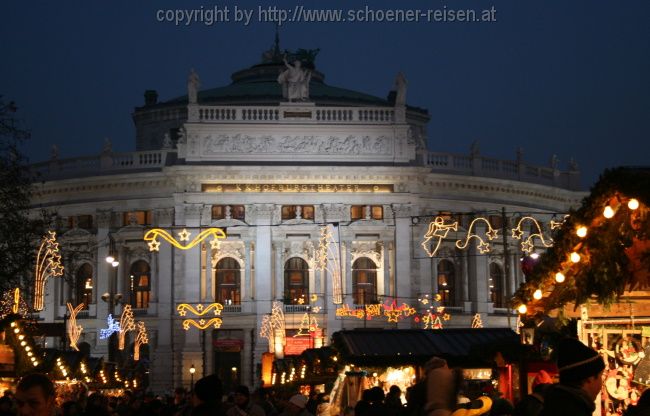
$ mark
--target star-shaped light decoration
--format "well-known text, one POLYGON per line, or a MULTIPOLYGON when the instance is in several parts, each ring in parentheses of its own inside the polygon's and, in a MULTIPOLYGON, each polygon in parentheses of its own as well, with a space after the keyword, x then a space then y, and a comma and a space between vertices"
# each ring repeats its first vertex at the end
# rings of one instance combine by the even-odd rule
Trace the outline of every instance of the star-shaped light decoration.
POLYGON ((435 298, 435 301, 439 302, 442 298, 443 297, 439 294, 436 294, 434 300, 435 298))
POLYGON ((160 242, 156 240, 153 240, 148 243, 149 250, 153 252, 154 251, 155 251, 159 252, 160 244, 160 242))
POLYGON ((215 250, 219 250, 220 248, 220 240, 215 238, 216 239, 211 240, 210 243, 211 249, 215 250))
POLYGON ((528 239, 524 241, 521 244, 522 251, 529 253, 531 253, 534 248, 534 246, 528 239))
POLYGON ((424 298, 419 301, 424 305, 427 305, 429 302, 428 298, 424 298))
POLYGON ((317 306, 313 307, 312 311, 315 313, 319 313, 321 309, 321 307, 320 306, 317 306))
POLYGON ((436 308, 436 310, 438 313, 442 313, 444 311, 445 307, 444 306, 440 306, 436 308))
POLYGON ((486 232, 486 234, 490 241, 498 237, 498 230, 491 228, 490 229, 490 230, 486 232))
POLYGON ((385 309, 384 311, 384 315, 388 317, 387 321, 389 322, 393 322, 397 323, 399 318, 402 314, 402 310, 389 309, 385 309))
POLYGON ((510 231, 512 232, 512 237, 516 239, 521 239, 522 235, 523 237, 523 232, 520 227, 516 227, 518 228, 514 228, 510 231))
POLYGON ((198 304, 196 308, 199 312, 203 310, 204 309, 203 304, 198 304))
POLYGON ((490 247, 489 243, 482 241, 477 247, 480 253, 483 254, 490 251, 490 247))
POLYGON ((298 297, 297 303, 298 301, 298 304, 302 305, 306 302, 305 301, 303 297, 299 298, 298 297))
POLYGON ((450 314, 446 313, 443 316, 443 320, 447 321, 451 319, 451 318, 450 314))
POLYGON ((189 241, 189 240, 191 233, 189 232, 185 229, 182 230, 182 231, 178 233, 179 241, 189 241))
POLYGON ((178 310, 179 316, 185 316, 187 315, 187 311, 184 309, 180 309, 178 310))

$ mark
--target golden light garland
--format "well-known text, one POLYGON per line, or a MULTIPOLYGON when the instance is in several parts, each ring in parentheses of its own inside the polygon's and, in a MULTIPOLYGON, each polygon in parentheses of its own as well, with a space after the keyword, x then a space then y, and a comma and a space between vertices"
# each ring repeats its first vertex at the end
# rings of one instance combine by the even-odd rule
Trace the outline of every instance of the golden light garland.
POLYGON ((396 322, 400 319, 416 314, 416 310, 409 305, 405 303, 397 307, 395 300, 391 305, 375 304, 365 305, 365 307, 359 308, 350 308, 349 305, 345 304, 338 308, 337 308, 335 313, 337 317, 353 317, 359 319, 371 320, 373 317, 386 316, 388 322, 396 322))
POLYGON ((191 325, 200 330, 204 330, 212 326, 215 328, 220 328, 222 324, 222 318, 213 318, 208 320, 204 319, 197 320, 189 319, 183 320, 182 325, 184 330, 189 330, 191 325))
POLYGON ((84 303, 81 303, 74 308, 70 302, 66 303, 70 315, 67 321, 67 332, 70 341, 69 346, 76 351, 79 351, 77 344, 83 329, 82 325, 77 325, 77 320, 76 322, 77 314, 84 308, 84 303))
POLYGON ((442 329, 443 325, 439 315, 433 314, 429 312, 422 317, 422 320, 424 324, 424 329, 442 329))
POLYGON ((559 221, 551 220, 549 223, 551 230, 553 230, 558 229, 562 227, 569 217, 568 213, 567 215, 564 215, 563 219, 559 221))
POLYGON ((138 331, 135 339, 134 350, 134 361, 138 361, 140 357, 140 346, 143 344, 148 344, 149 340, 144 322, 140 321, 137 324, 138 331))
POLYGON ((487 230, 484 235, 490 240, 496 239, 498 235, 498 231, 492 228, 489 221, 485 218, 479 217, 473 220, 470 224, 464 241, 457 240, 455 244, 457 248, 461 249, 465 249, 471 239, 475 239, 479 241, 477 248, 481 254, 486 253, 490 251, 490 245, 480 236, 474 232, 474 225, 478 222, 484 222, 487 226, 487 230))
POLYGON ((338 243, 333 240, 333 226, 328 224, 327 226, 321 227, 320 231, 319 246, 317 254, 317 267, 322 271, 327 270, 331 280, 333 296, 333 304, 340 305, 343 301, 341 277, 341 270, 338 243))
POLYGON ((481 315, 480 313, 476 313, 473 318, 472 320, 471 327, 474 328, 483 328, 483 324, 481 315))
POLYGON ((41 244, 37 253, 35 266, 34 281, 35 290, 34 303, 34 311, 42 311, 44 307, 45 289, 46 280, 50 277, 55 277, 63 275, 64 268, 61 263, 61 257, 59 253, 59 245, 56 239, 56 232, 48 230, 48 234, 43 237, 41 244))
POLYGON ((273 301, 272 306, 272 311, 270 316, 268 315, 264 316, 262 322, 260 330, 260 337, 267 338, 269 341, 269 345, 272 346, 273 344, 274 333, 277 331, 280 335, 282 344, 286 344, 284 338, 286 333, 285 326, 285 319, 283 309, 283 303, 278 301, 273 301))
POLYGON ((177 310, 180 316, 186 316, 188 312, 198 316, 202 316, 213 310, 213 315, 221 315, 223 309, 223 305, 219 303, 212 303, 205 306, 205 308, 203 304, 198 304, 195 309, 191 304, 184 303, 177 305, 177 310))
POLYGON ((175 247, 182 250, 189 250, 210 236, 212 236, 211 244, 213 248, 218 247, 218 239, 224 239, 226 236, 222 229, 213 227, 201 231, 195 238, 190 241, 189 240, 191 233, 184 229, 179 233, 178 232, 179 241, 177 240, 165 230, 157 228, 147 231, 143 237, 144 241, 148 241, 149 251, 159 251, 160 244, 159 237, 171 244, 175 247), (185 245, 179 242, 180 241, 189 241, 185 245))
POLYGON ((126 333, 130 331, 135 331, 136 327, 134 319, 134 316, 131 305, 126 304, 128 305, 124 305, 120 320, 119 341, 118 346, 119 350, 124 350, 125 344, 125 337, 126 333))
POLYGON ((19 288, 15 288, 4 292, 0 301, 0 319, 3 319, 7 316, 11 314, 17 314, 22 316, 26 316, 29 312, 29 307, 21 296, 19 288))
POLYGON ((530 221, 534 224, 537 229, 537 231, 530 234, 526 239, 521 242, 521 247, 522 251, 529 253, 533 252, 534 246, 534 237, 538 237, 544 247, 550 247, 554 244, 551 239, 545 240, 542 228, 539 222, 535 218, 528 216, 526 216, 521 218, 518 222, 516 227, 511 230, 512 236, 514 238, 520 240, 524 233, 521 226, 524 221, 530 221))
POLYGON ((458 231, 458 222, 456 221, 452 223, 445 224, 443 217, 437 217, 429 223, 428 229, 424 236, 424 240, 422 241, 421 245, 429 257, 435 256, 441 244, 443 239, 445 239, 451 230, 458 231), (429 241, 435 238, 436 240, 434 250, 429 250, 429 241))

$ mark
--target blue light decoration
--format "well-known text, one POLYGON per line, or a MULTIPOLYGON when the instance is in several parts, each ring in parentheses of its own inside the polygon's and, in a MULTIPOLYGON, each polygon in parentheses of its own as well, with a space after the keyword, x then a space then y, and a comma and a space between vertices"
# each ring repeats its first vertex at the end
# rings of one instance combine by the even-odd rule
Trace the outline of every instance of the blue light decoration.
POLYGON ((113 333, 121 331, 120 330, 120 325, 119 321, 114 320, 111 314, 109 314, 107 318, 107 320, 108 328, 104 329, 100 329, 100 339, 108 339, 113 333))

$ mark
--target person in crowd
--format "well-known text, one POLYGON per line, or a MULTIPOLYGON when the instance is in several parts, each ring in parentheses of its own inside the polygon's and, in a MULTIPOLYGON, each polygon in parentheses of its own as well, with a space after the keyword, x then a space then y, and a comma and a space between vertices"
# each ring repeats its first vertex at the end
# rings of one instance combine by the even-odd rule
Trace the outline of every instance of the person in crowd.
POLYGON ((315 416, 307 410, 306 407, 308 400, 304 395, 300 394, 296 394, 291 397, 287 403, 287 405, 284 410, 279 416, 315 416))
POLYGON ((426 403, 426 381, 421 381, 407 388, 405 393, 406 399, 406 405, 400 414, 406 416, 425 416, 424 408, 426 403))
POLYGON ((252 401, 250 396, 250 392, 247 386, 241 385, 235 389, 234 399, 235 405, 226 412, 226 416, 266 416, 264 409, 252 401))
POLYGON ((14 413, 12 409, 13 404, 12 400, 9 396, 5 395, 5 396, 0 397, 0 416, 11 416, 15 415, 15 411, 14 413))
POLYGON ((56 411, 55 401, 56 399, 56 394, 53 383, 46 375, 38 373, 34 373, 25 376, 21 379, 16 388, 15 399, 19 416, 53 416, 56 411))
POLYGON ((192 400, 193 406, 190 416, 221 416, 225 415, 221 406, 221 402, 223 393, 222 381, 216 375, 212 374, 204 377, 200 379, 195 383, 194 387, 192 400))
POLYGON ((275 416, 279 413, 277 409, 270 396, 269 391, 263 388, 258 388, 253 395, 253 399, 256 404, 263 408, 267 416, 275 416))
POLYGON ((384 401, 386 408, 393 410, 393 411, 398 410, 402 410, 403 406, 401 399, 401 389, 396 385, 390 386, 388 394, 386 396, 384 401))
POLYGON ((317 408, 316 411, 316 416, 331 416, 330 413, 330 396, 324 393, 320 393, 317 398, 318 402, 317 408))
POLYGON ((364 416, 369 415, 370 401, 370 395, 371 397, 370 389, 365 389, 362 393, 360 401, 358 400, 354 408, 355 416, 364 416))
POLYGON ((344 410, 343 412, 343 416, 355 416, 355 411, 353 407, 349 406, 347 406, 344 410))
POLYGON ((312 391, 309 395, 308 401, 306 407, 306 408, 310 413, 315 414, 316 414, 317 407, 319 403, 318 398, 318 394, 316 391, 312 391))
POLYGON ((553 384, 553 380, 547 372, 543 370, 540 370, 535 377, 532 384, 532 393, 527 395, 519 401, 515 407, 514 414, 516 416, 537 416, 542 412, 544 401, 544 396, 549 386, 553 384))
POLYGON ((544 406, 540 416, 591 416, 596 407, 594 402, 602 387, 602 375, 605 368, 604 360, 596 351, 574 338, 565 338, 558 344, 558 366, 560 377, 560 383, 549 387, 544 398, 544 406))

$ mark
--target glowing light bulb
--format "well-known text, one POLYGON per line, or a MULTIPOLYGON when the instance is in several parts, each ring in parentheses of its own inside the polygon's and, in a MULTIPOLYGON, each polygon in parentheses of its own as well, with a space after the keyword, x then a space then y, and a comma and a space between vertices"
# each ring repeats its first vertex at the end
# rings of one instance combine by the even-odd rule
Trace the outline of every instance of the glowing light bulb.
POLYGON ((609 206, 609 205, 605 207, 603 212, 603 216, 608 219, 613 217, 615 213, 611 206, 609 206))
POLYGON ((578 237, 583 238, 587 235, 587 227, 583 226, 580 226, 576 231, 576 233, 578 237))
POLYGON ((533 294, 533 298, 537 300, 540 300, 542 297, 542 291, 539 289, 537 289, 533 294))
POLYGON ((527 312, 527 308, 525 304, 521 304, 518 308, 517 311, 521 314, 525 314, 527 312))
POLYGON ((577 263, 580 261, 581 257, 577 252, 572 252, 570 255, 570 259, 573 263, 577 263))
POLYGON ((633 198, 629 200, 627 205, 629 209, 634 210, 638 209, 639 207, 639 202, 637 199, 633 198))
POLYGON ((119 266, 119 261, 115 260, 111 262, 112 267, 115 267, 119 266))
POLYGON ((559 272, 555 274, 555 278, 556 282, 561 283, 565 281, 565 275, 563 273, 559 272))
POLYGON ((113 263, 115 261, 115 257, 114 256, 109 254, 106 258, 106 262, 109 263, 113 263))

